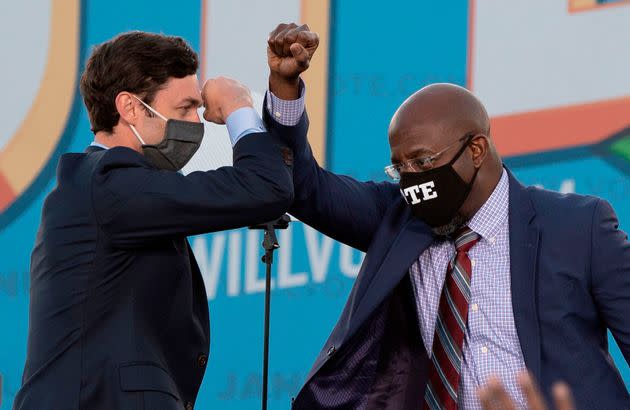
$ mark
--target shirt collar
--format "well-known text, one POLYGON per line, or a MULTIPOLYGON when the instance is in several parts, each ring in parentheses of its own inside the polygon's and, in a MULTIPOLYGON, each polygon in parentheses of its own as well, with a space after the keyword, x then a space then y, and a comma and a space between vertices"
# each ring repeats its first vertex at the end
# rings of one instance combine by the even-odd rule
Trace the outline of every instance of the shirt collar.
POLYGON ((99 147, 107 150, 109 147, 103 144, 99 143, 95 141, 94 141, 89 145, 92 146, 99 147))
POLYGON ((468 227, 477 233, 483 238, 490 239, 498 233, 500 228, 506 221, 508 216, 509 194, 509 180, 507 172, 504 168, 500 180, 492 193, 488 199, 468 223, 468 227))

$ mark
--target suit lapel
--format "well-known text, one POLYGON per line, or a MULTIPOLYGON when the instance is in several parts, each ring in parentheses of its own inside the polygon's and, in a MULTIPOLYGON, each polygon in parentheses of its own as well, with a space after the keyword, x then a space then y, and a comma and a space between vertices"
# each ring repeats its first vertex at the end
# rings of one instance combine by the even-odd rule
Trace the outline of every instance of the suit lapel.
MULTIPOLYGON (((372 278, 363 295, 357 298, 352 310, 353 316, 346 339, 355 333, 358 329, 393 290, 408 272, 409 268, 425 249, 429 247, 434 239, 433 235, 427 226, 408 211, 404 210, 408 216, 406 222, 387 250, 375 273, 366 272, 366 277, 372 278)), ((391 240, 386 237, 382 240, 391 240)))
POLYGON ((536 380, 540 380, 540 363, 541 359, 540 346, 540 332, 536 306, 537 264, 537 259, 539 240, 539 230, 533 221, 535 212, 527 191, 508 170, 510 181, 509 218, 511 286, 512 305, 516 329, 520 342, 525 364, 536 380))

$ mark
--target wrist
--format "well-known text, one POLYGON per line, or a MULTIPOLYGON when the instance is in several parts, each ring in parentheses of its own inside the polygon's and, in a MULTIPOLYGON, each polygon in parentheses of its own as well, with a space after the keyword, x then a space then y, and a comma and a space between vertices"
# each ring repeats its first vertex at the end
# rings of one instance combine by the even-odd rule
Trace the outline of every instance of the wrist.
POLYGON ((242 108, 253 108, 253 102, 251 101, 235 101, 234 103, 222 108, 221 112, 223 120, 224 123, 231 114, 238 110, 242 108))
POLYGON ((299 75, 292 77, 283 76, 277 72, 271 71, 269 78, 269 90, 277 97, 284 100, 294 100, 299 98, 299 91, 300 79, 299 75))

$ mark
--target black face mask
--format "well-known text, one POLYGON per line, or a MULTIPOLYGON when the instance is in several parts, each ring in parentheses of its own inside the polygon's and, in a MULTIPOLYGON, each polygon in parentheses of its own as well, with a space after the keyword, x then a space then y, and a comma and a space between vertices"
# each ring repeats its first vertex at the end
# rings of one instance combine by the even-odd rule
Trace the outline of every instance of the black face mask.
POLYGON ((470 141, 469 139, 448 164, 422 172, 402 172, 400 180, 400 189, 403 197, 411 208, 414 215, 424 221, 432 228, 444 226, 451 222, 469 195, 477 175, 477 168, 470 183, 466 183, 459 175, 452 166, 462 154, 470 141))
POLYGON ((169 119, 167 122, 164 139, 157 145, 147 144, 142 145, 143 154, 152 165, 159 169, 174 171, 178 171, 185 166, 197 151, 203 138, 204 132, 204 125, 201 123, 169 119))
POLYGON ((203 123, 169 119, 166 118, 139 98, 134 96, 139 101, 150 111, 157 116, 166 121, 165 135, 159 144, 145 144, 143 140, 136 130, 134 126, 130 125, 132 130, 142 145, 143 154, 152 165, 159 169, 174 171, 178 171, 186 165, 198 149, 202 141, 204 134, 204 127, 203 123))

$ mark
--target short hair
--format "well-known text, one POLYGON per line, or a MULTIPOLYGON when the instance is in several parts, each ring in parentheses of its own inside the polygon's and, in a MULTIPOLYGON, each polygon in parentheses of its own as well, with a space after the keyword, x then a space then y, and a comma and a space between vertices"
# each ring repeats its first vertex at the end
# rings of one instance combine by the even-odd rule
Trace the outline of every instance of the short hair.
POLYGON ((141 96, 147 104, 151 103, 155 95, 170 78, 183 78, 196 73, 198 68, 198 56, 185 40, 180 37, 136 31, 122 34, 95 47, 88 60, 80 82, 80 90, 88 112, 93 132, 105 131, 111 133, 114 126, 118 124, 120 117, 115 105, 116 96, 124 90, 141 96))

